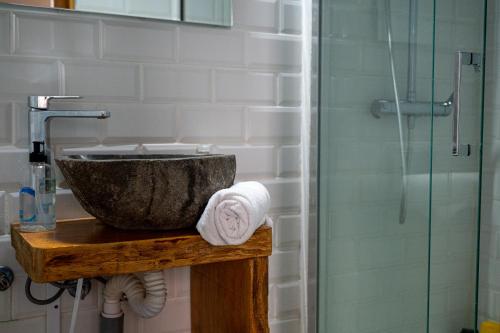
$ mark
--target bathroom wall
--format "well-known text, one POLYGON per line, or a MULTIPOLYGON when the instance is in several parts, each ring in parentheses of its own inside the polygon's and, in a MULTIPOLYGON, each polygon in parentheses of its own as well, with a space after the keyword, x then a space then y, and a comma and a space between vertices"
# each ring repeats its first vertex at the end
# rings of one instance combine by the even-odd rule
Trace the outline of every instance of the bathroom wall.
MULTIPOLYGON (((302 100, 301 25, 301 0, 234 0, 234 28, 228 29, 90 14, 60 13, 14 8, 3 4, 0 8, 0 229, 6 234, 0 237, 0 265, 7 265, 15 269, 16 279, 12 288, 0 294, 0 332, 48 332, 47 312, 54 309, 30 304, 24 296, 24 273, 17 264, 9 244, 8 226, 16 217, 16 191, 25 174, 27 137, 26 96, 31 95, 83 95, 84 100, 59 106, 110 110, 113 116, 108 120, 54 120, 52 126, 53 142, 58 153, 71 150, 155 153, 176 151, 193 152, 199 144, 211 144, 211 151, 237 154, 237 180, 256 179, 267 185, 272 197, 272 215, 275 221, 273 255, 270 260, 270 315, 271 332, 301 332, 301 288, 299 271, 301 220, 301 176, 300 157, 302 100)), ((168 302, 163 314, 151 320, 142 320, 129 313, 126 320, 126 332, 189 332, 189 269, 165 271, 168 284, 168 302)), ((92 294, 84 301, 79 316, 78 332, 97 332, 100 299, 98 283, 94 283, 92 294)), ((58 192, 58 218, 77 217, 85 214, 66 189, 58 192)), ((65 297, 62 302, 62 327, 67 330, 71 298, 65 297)), ((50 287, 35 285, 33 289, 38 298, 51 294, 50 287)))
MULTIPOLYGON (((466 69, 463 88, 467 95, 463 97, 462 139, 473 144, 473 157, 451 159, 451 117, 435 118, 433 126, 433 175, 430 189, 431 117, 413 118, 408 132, 406 116, 402 124, 409 146, 405 147, 409 154, 407 211, 405 223, 399 224, 401 189, 401 159, 396 116, 373 117, 369 110, 374 99, 394 99, 388 56, 384 1, 359 1, 331 0, 323 2, 321 84, 320 207, 321 221, 319 235, 322 245, 320 249, 320 327, 330 332, 424 332, 426 328, 428 267, 430 267, 430 331, 438 333, 453 333, 472 326, 474 263, 474 227, 476 223, 479 120, 480 100, 474 93, 480 85, 480 75, 466 69), (430 265, 428 259, 429 225, 432 229, 430 265), (432 192, 432 225, 429 218, 429 201, 432 192)), ((475 1, 436 0, 436 55, 433 73, 433 17, 434 1, 419 1, 418 21, 417 102, 446 101, 453 89, 453 68, 454 54, 457 49, 481 50, 481 8, 475 1), (432 85, 433 74, 436 86, 432 85)), ((397 82, 401 99, 406 99, 408 30, 408 1, 391 0, 391 10, 397 82)))

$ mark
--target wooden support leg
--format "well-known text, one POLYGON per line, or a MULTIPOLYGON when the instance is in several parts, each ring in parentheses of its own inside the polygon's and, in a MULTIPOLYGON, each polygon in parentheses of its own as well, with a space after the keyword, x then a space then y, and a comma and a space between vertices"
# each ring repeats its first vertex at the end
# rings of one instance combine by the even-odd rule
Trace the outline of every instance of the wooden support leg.
POLYGON ((191 267, 191 320, 193 333, 269 333, 268 318, 268 257, 258 257, 250 259, 201 265, 191 267))

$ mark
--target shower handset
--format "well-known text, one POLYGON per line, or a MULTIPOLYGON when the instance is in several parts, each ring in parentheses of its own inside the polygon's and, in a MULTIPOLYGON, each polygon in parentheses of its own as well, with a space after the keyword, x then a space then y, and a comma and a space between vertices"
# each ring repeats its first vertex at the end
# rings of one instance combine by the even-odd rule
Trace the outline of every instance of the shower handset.
POLYGON ((460 99, 461 91, 462 71, 463 65, 474 66, 476 72, 480 70, 482 60, 480 53, 469 52, 465 51, 457 51, 455 55, 454 89, 453 93, 450 98, 452 101, 453 116, 452 123, 452 156, 471 156, 471 144, 460 144, 460 116, 461 110, 460 99))

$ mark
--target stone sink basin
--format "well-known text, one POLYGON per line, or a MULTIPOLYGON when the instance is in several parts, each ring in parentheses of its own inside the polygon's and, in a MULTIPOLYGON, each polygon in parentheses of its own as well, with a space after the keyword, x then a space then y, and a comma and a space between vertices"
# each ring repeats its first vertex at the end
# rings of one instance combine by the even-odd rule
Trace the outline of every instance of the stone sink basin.
POLYGON ((86 211, 108 225, 121 229, 132 230, 171 230, 195 226, 209 199, 216 191, 229 187, 233 184, 236 168, 235 155, 71 155, 56 159, 57 164, 78 201, 86 211))

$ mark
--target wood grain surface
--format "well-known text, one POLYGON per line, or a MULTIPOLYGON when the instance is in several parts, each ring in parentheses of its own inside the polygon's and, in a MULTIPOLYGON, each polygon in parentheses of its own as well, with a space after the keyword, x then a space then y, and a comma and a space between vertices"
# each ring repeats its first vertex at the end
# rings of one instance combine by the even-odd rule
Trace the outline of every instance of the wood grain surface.
POLYGON ((272 230, 268 227, 261 227, 245 244, 237 246, 212 246, 204 240, 194 228, 175 231, 123 231, 105 225, 94 218, 77 220, 59 221, 55 231, 35 233, 20 232, 18 224, 11 227, 12 244, 16 251, 16 257, 33 281, 41 283, 45 282, 121 274, 158 270, 176 267, 197 265, 271 256, 272 244, 272 230))
POLYGON ((216 263, 196 266, 191 269, 191 320, 193 333, 269 333, 268 318, 268 257, 259 257, 251 259, 237 261, 216 263))

